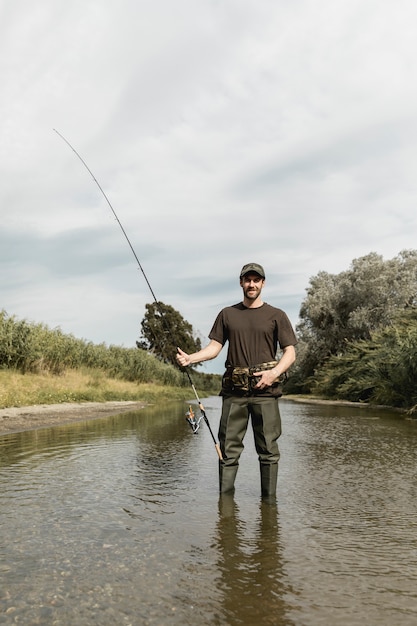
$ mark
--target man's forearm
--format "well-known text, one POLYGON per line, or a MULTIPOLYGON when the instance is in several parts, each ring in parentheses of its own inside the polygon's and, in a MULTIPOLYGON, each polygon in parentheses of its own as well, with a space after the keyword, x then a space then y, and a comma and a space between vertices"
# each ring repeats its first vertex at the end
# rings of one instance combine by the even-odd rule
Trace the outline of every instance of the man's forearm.
POLYGON ((213 359, 219 354, 222 348, 222 344, 212 339, 209 344, 204 348, 197 352, 190 354, 188 354, 179 349, 178 348, 177 361, 180 365, 184 367, 199 363, 205 361, 213 359))
POLYGON ((273 369, 276 373, 277 377, 286 372, 289 368, 295 361, 296 356, 295 354, 295 350, 294 346, 288 346, 283 350, 283 354, 277 365, 273 369))
POLYGON ((189 357, 190 361, 190 365, 199 363, 205 361, 214 359, 218 355, 222 348, 221 344, 217 342, 212 340, 208 345, 199 351, 195 353, 190 354, 189 357))

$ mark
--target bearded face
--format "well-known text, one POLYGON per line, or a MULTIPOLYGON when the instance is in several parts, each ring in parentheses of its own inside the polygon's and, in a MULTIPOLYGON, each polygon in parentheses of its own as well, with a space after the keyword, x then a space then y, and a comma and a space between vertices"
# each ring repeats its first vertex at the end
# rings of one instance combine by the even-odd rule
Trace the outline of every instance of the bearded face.
POLYGON ((260 295, 264 284, 264 279, 256 273, 250 273, 243 276, 240 282, 243 292, 244 296, 246 300, 253 301, 257 299, 260 295))

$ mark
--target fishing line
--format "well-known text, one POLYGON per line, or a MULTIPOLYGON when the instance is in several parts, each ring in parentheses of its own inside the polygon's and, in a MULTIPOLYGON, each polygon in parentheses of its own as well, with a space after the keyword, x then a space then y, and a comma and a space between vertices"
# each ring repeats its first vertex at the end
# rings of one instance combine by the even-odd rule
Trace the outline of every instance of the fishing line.
MULTIPOLYGON (((154 300, 162 321, 169 333, 171 330, 167 324, 166 319, 150 283, 130 240, 110 201, 102 187, 87 164, 78 152, 62 134, 58 130, 53 129, 56 133, 68 146, 75 154, 82 163, 89 173, 104 197, 122 232, 141 271, 154 300)), ((201 418, 203 418, 209 430, 211 436, 214 442, 216 451, 220 460, 222 460, 222 454, 218 443, 214 435, 202 404, 188 369, 184 368, 186 374, 195 396, 201 413, 201 418)), ((187 420, 190 424, 194 433, 198 432, 199 420, 195 420, 194 415, 192 420, 187 416, 187 420)))

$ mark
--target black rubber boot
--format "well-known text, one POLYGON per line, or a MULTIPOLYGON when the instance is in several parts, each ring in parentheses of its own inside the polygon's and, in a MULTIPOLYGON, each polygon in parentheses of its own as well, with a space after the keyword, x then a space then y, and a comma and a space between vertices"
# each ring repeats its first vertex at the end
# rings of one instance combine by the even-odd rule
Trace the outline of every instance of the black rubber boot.
POLYGON ((261 493, 263 498, 268 498, 276 496, 277 483, 278 475, 278 463, 270 464, 264 464, 260 463, 261 487, 261 493))
POLYGON ((223 463, 219 462, 219 489, 220 493, 234 493, 234 485, 238 467, 238 465, 228 466, 223 463))

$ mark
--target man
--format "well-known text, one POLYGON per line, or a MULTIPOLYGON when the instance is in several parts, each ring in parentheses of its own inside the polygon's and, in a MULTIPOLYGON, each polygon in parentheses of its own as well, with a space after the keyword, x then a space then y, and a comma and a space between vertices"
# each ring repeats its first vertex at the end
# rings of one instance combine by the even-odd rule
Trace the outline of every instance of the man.
POLYGON ((219 461, 220 493, 234 492, 234 483, 250 415, 260 467, 262 497, 275 496, 277 482, 279 454, 277 440, 281 433, 281 421, 277 399, 282 395, 279 380, 294 362, 296 338, 288 316, 281 310, 262 301, 262 292, 265 282, 265 273, 263 267, 256 263, 248 263, 241 269, 240 282, 243 292, 243 302, 224 308, 217 317, 209 335, 210 342, 205 348, 191 355, 178 348, 177 362, 184 367, 215 358, 228 340, 228 350, 226 362, 226 371, 223 377, 221 394, 223 398, 222 411, 218 434, 223 461, 219 461), (283 352, 279 361, 275 360, 278 348, 283 352))

